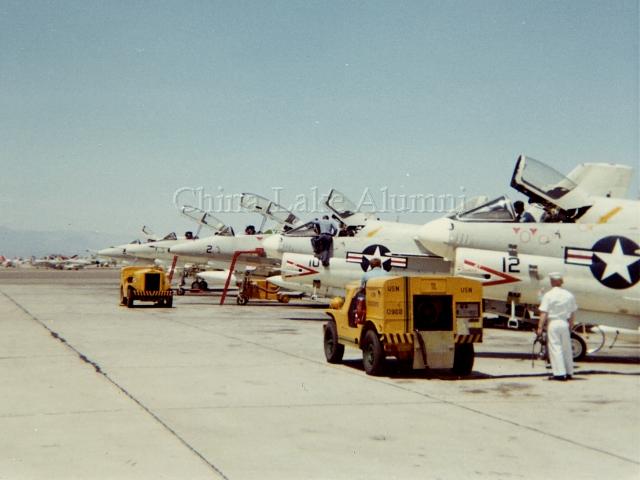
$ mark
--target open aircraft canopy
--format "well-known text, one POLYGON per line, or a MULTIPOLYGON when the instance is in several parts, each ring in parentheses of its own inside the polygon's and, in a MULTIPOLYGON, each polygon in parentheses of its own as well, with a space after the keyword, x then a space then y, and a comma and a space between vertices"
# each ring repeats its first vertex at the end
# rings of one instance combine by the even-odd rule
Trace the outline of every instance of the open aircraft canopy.
POLYGON ((282 227, 294 228, 300 221, 298 217, 284 207, 266 198, 256 194, 248 193, 243 193, 240 200, 240 206, 244 209, 252 213, 257 213, 261 215, 266 219, 272 220, 282 227))
POLYGON ((511 186, 528 197, 531 202, 538 203, 544 206, 557 208, 564 213, 568 218, 577 219, 593 205, 593 201, 588 194, 573 181, 545 164, 532 158, 521 155, 517 161, 511 182, 511 186))
POLYGON ((353 215, 358 212, 358 206, 354 203, 341 192, 332 188, 325 203, 327 207, 342 219, 345 219, 353 215))
POLYGON ((372 213, 359 212, 359 207, 340 191, 332 189, 328 195, 324 205, 335 214, 334 217, 340 220, 345 226, 354 228, 356 232, 363 227, 368 220, 375 219, 375 215, 372 213))
POLYGON ((217 218, 208 212, 192 206, 184 205, 181 210, 181 213, 191 219, 198 223, 200 227, 204 226, 214 231, 214 235, 233 236, 234 234, 233 229, 217 218))

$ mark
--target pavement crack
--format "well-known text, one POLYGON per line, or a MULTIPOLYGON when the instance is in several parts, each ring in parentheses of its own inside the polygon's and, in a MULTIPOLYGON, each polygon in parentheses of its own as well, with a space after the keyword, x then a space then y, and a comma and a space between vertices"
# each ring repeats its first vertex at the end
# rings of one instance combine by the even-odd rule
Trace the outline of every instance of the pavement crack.
POLYGON ((102 375, 105 379, 119 390, 143 410, 182 444, 210 468, 214 472, 220 477, 225 480, 230 480, 227 476, 184 438, 163 420, 149 407, 136 397, 123 386, 101 369, 97 362, 93 361, 72 345, 63 337, 57 332, 52 329, 10 296, 0 290, 1 294, 19 308, 25 314, 31 319, 43 328, 48 331, 50 335, 72 351, 84 362, 92 366, 98 374, 102 375))

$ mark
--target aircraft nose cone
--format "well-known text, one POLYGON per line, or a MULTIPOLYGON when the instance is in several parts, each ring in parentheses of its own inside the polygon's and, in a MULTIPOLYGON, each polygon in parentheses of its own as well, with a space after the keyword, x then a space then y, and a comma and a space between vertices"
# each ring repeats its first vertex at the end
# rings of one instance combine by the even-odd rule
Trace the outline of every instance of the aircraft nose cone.
POLYGON ((113 247, 109 247, 99 250, 97 253, 98 256, 109 257, 122 257, 123 255, 123 249, 121 248, 113 247))
POLYGON ((451 232, 453 228, 453 224, 450 219, 442 218, 428 223, 421 227, 418 234, 417 239, 422 245, 434 254, 450 259, 454 256, 454 246, 451 242, 451 232))
POLYGON ((262 245, 268 258, 280 258, 282 255, 282 235, 272 235, 262 240, 262 245))

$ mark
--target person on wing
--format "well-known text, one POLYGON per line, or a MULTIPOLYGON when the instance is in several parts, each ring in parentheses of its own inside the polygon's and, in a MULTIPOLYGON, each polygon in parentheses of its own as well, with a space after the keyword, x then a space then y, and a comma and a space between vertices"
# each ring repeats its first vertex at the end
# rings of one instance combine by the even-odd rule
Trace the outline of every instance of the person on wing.
POLYGON ((325 267, 329 267, 329 262, 333 245, 333 237, 338 233, 338 228, 336 224, 333 220, 329 219, 328 215, 324 215, 320 220, 316 219, 314 223, 318 235, 312 239, 312 245, 317 256, 325 267))
POLYGON ((572 378, 573 372, 573 359, 570 333, 573 328, 577 309, 575 298, 568 290, 562 288, 563 282, 562 273, 549 273, 550 282, 552 287, 543 297, 539 307, 540 315, 537 333, 541 335, 546 324, 547 328, 548 352, 553 374, 550 380, 557 380, 564 381, 572 378))

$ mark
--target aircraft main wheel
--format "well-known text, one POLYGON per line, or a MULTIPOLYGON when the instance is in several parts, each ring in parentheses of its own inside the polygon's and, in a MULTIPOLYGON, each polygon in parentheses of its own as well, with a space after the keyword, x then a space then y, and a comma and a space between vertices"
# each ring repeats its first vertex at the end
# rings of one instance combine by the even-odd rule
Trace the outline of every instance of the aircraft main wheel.
POLYGON ((131 309, 134 305, 134 296, 133 289, 131 288, 129 288, 127 294, 126 302, 126 306, 131 309))
POLYGON ((376 376, 381 374, 385 365, 385 356, 384 349, 376 332, 377 331, 371 329, 367 331, 362 342, 363 360, 364 369, 367 374, 376 376))
POLYGON ((574 361, 582 360, 585 356, 587 352, 587 348, 586 343, 583 338, 574 332, 571 332, 571 343, 573 358, 574 361))
POLYGON ((455 345, 454 362, 452 370, 456 375, 465 376, 470 374, 472 370, 474 362, 474 347, 472 343, 455 345))
POLYGON ((327 362, 332 363, 340 363, 342 360, 344 352, 344 346, 338 342, 338 335, 336 323, 333 319, 326 324, 324 331, 324 351, 327 362))

